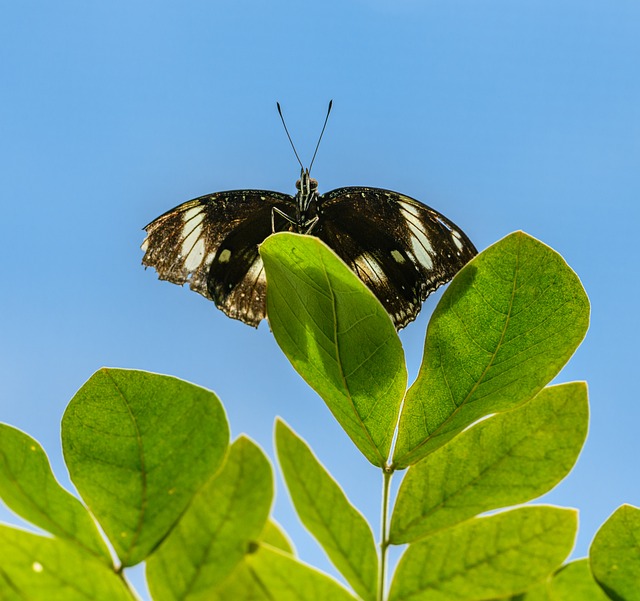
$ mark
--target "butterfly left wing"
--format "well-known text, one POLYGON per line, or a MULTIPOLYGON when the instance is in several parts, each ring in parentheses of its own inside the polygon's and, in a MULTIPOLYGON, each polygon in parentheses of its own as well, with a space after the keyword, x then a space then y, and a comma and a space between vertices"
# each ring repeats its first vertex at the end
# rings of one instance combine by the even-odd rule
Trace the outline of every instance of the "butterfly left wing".
POLYGON ((255 190, 233 190, 200 197, 187 202, 165 213, 146 226, 147 236, 141 247, 145 251, 142 264, 156 268, 159 278, 180 285, 188 282, 191 289, 211 300, 229 316, 256 327, 265 316, 266 281, 262 261, 258 253, 258 246, 272 231, 272 212, 274 208, 288 214, 296 210, 293 197, 273 191, 255 190))
POLYGON ((384 189, 363 187, 346 187, 331 191, 319 197, 318 204, 320 219, 313 233, 332 247, 379 299, 399 330, 417 317, 423 301, 440 286, 450 280, 477 252, 472 242, 455 224, 433 209, 408 196, 384 189))

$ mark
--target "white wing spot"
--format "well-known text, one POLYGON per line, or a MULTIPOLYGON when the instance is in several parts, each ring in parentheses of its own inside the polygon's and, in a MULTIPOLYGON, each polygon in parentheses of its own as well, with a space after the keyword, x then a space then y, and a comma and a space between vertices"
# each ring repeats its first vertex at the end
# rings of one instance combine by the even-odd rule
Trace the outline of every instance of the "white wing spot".
POLYGON ((220 254, 219 259, 219 263, 228 263, 231 257, 231 251, 228 249, 224 249, 220 254))
POLYGON ((451 230, 452 239, 457 248, 461 251, 463 250, 463 244, 461 240, 460 235, 456 230, 451 230))
POLYGON ((253 263, 247 272, 246 278, 253 279, 257 281, 263 277, 263 265, 262 261, 259 256, 253 263))
POLYGON ((397 250, 395 249, 391 251, 391 255, 396 262, 400 264, 402 264, 406 262, 406 260, 404 256, 397 250))
POLYGON ((140 248, 141 248, 142 251, 146 252, 148 248, 149 240, 148 236, 143 242, 140 248))
POLYGON ((204 242, 201 238, 202 230, 201 224, 203 216, 200 212, 199 216, 194 217, 192 221, 185 223, 182 234, 186 237, 183 239, 181 251, 182 256, 186 256, 190 255, 193 249, 202 241, 202 247, 204 247, 204 242))
POLYGON ((411 239, 412 247, 417 260, 419 261, 422 266, 429 270, 433 268, 433 262, 430 253, 426 250, 427 248, 431 250, 431 245, 423 232, 412 229, 412 233, 414 234, 411 239))
POLYGON ((418 210, 415 206, 405 202, 400 202, 399 204, 403 215, 412 234, 411 241, 412 249, 417 260, 423 267, 429 270, 433 268, 433 259, 432 261, 433 248, 427 236, 421 227, 421 222, 418 210))
MULTIPOLYGON (((190 250, 189 250, 185 260, 184 267, 188 272, 192 272, 196 270, 200 265, 204 256, 205 246, 204 240, 200 237, 190 250)), ((183 245, 183 252, 184 250, 184 243, 183 245)))
POLYGON ((191 208, 184 212, 183 217, 183 222, 187 223, 193 219, 197 219, 196 223, 192 225, 199 225, 204 217, 201 206, 196 206, 191 208))
POLYGON ((359 270, 366 274, 372 281, 378 280, 379 282, 383 283, 387 281, 386 275, 380 265, 372 255, 368 253, 363 253, 356 258, 355 262, 359 270))
POLYGON ((414 218, 419 220, 420 216, 419 212, 416 206, 408 202, 400 201, 399 204, 401 210, 406 220, 410 221, 414 218))

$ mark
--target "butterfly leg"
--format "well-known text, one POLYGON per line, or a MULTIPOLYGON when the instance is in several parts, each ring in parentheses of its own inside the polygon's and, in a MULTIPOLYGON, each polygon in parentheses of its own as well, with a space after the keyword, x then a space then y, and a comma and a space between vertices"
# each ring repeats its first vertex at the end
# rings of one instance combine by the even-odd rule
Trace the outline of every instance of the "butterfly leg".
POLYGON ((273 206, 271 216, 272 233, 276 232, 275 220, 276 214, 284 219, 291 225, 295 225, 296 221, 287 214, 278 208, 273 206))
POLYGON ((317 224, 319 220, 319 216, 315 216, 315 217, 305 223, 305 229, 303 233, 307 235, 310 235, 317 224))

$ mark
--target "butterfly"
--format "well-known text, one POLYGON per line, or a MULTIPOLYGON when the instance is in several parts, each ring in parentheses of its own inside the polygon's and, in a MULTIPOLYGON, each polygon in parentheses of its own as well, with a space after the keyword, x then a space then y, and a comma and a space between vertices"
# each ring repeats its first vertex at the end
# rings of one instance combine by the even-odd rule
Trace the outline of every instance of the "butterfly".
POLYGON ((437 211, 408 196, 385 189, 366 187, 342 187, 319 196, 317 180, 311 178, 308 170, 302 170, 295 196, 267 190, 236 190, 216 193, 191 200, 165 213, 146 226, 147 237, 142 245, 144 251, 143 264, 155 268, 160 278, 180 285, 188 283, 191 289, 210 299, 229 316, 256 327, 266 314, 266 279, 258 246, 274 231, 293 231, 318 237, 331 247, 372 291, 384 306, 398 330, 415 319, 428 295, 450 280, 478 251, 461 229, 437 211))
POLYGON ((181 285, 188 283, 191 289, 211 300, 230 317, 255 327, 266 317, 266 278, 258 247, 268 236, 277 231, 291 231, 318 237, 337 253, 379 299, 398 330, 416 318, 425 299, 440 286, 448 282, 478 251, 463 231, 437 211, 408 196, 385 189, 368 187, 342 187, 320 195, 317 182, 301 164, 301 172, 295 196, 268 190, 236 190, 220 192, 195 198, 164 213, 145 227, 147 236, 141 247, 144 252, 143 266, 155 268, 160 279, 181 285))

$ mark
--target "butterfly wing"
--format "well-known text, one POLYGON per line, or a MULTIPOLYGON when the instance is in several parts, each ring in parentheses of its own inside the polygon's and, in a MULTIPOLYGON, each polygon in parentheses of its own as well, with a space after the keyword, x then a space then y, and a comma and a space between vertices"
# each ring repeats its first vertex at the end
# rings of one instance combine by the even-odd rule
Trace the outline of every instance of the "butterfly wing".
POLYGON ((160 279, 181 285, 188 282, 191 289, 211 300, 229 316, 256 327, 265 316, 266 281, 262 262, 257 247, 272 231, 272 211, 275 207, 286 214, 295 214, 295 202, 293 197, 273 191, 255 190, 237 190, 216 193, 191 200, 165 213, 146 226, 147 236, 141 247, 145 251, 142 264, 155 268, 160 279))
POLYGON ((417 317, 423 301, 440 286, 450 280, 477 252, 472 242, 455 224, 433 209, 408 196, 384 189, 363 187, 338 188, 319 197, 318 203, 320 219, 313 233, 332 247, 379 299, 399 330, 417 317))

